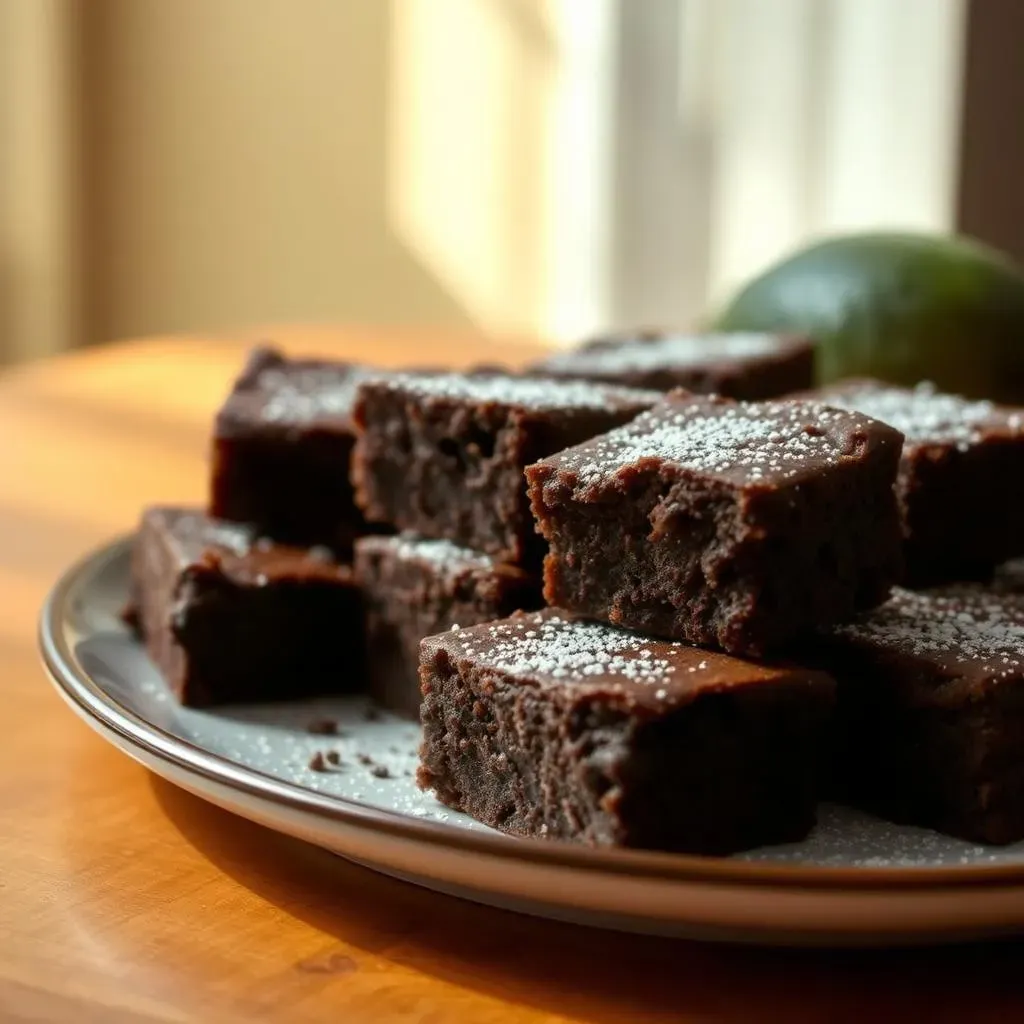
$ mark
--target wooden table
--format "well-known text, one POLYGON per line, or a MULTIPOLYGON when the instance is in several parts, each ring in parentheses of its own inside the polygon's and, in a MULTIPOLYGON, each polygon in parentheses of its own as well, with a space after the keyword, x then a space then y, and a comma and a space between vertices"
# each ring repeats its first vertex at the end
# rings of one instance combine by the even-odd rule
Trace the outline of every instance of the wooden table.
MULTIPOLYGON (((1024 945, 1018 943, 925 951, 875 952, 796 952, 730 948, 597 932, 486 909, 402 884, 237 819, 171 787, 110 748, 65 708, 46 682, 35 652, 35 621, 40 604, 57 575, 84 551, 132 525, 143 502, 203 500, 208 425, 243 352, 243 339, 177 339, 113 346, 21 368, 0 378, 0 638, 3 738, 0 742, 0 1021, 204 1021, 458 1022, 637 1021, 787 1022, 1024 1020, 1024 945)), ((494 358, 495 353, 473 341, 368 332, 286 331, 286 347, 385 361, 494 358)))

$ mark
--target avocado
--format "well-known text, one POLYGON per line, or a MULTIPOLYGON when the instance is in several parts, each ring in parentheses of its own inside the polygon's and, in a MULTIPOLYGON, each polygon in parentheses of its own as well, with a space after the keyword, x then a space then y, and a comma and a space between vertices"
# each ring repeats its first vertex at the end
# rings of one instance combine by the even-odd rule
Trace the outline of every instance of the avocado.
POLYGON ((816 372, 820 384, 851 376, 869 376, 905 386, 929 379, 943 390, 974 397, 1024 405, 1024 274, 1007 256, 969 239, 907 233, 868 233, 826 239, 780 261, 747 284, 718 315, 711 326, 722 331, 798 331, 816 338, 816 372))

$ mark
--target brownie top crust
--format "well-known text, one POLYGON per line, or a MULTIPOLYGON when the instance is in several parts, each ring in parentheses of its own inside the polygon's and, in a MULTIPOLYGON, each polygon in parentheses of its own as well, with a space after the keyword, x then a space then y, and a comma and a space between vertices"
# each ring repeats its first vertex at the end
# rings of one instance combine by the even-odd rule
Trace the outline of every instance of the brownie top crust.
POLYGON ((619 696, 631 706, 658 712, 693 701, 700 694, 768 684, 799 684, 831 690, 832 680, 822 673, 761 665, 676 642, 657 640, 601 623, 575 619, 570 613, 551 608, 536 612, 516 613, 504 620, 463 629, 457 628, 422 641, 424 653, 444 653, 454 662, 470 662, 476 668, 510 676, 523 683, 544 689, 571 689, 573 698, 603 695, 619 696))
POLYGON ((903 433, 908 447, 931 444, 953 445, 963 451, 996 433, 1024 437, 1024 410, 998 406, 988 401, 973 401, 954 395, 938 392, 933 384, 924 381, 913 388, 900 388, 869 379, 858 379, 823 388, 809 396, 834 406, 859 412, 888 424, 903 433))
MULTIPOLYGON (((932 688, 961 680, 997 682, 1013 678, 1019 679, 1024 669, 1024 597, 996 592, 969 584, 938 588, 928 591, 911 591, 897 587, 888 602, 830 631, 834 635, 902 661, 928 665, 938 671, 940 679, 932 688)), ((913 686, 925 685, 917 675, 913 677, 913 686)), ((950 696, 961 693, 958 688, 950 696)))
POLYGON ((255 426, 292 428, 305 426, 328 425, 341 429, 351 429, 351 415, 358 383, 371 372, 368 368, 354 364, 310 359, 290 359, 271 348, 259 348, 252 352, 229 397, 217 417, 217 429, 220 436, 255 426))
POLYGON ((761 358, 773 358, 806 348, 811 343, 802 337, 765 333, 730 333, 686 334, 670 332, 644 332, 636 334, 595 339, 575 349, 556 353, 535 365, 535 369, 547 369, 553 372, 572 372, 606 374, 641 372, 663 368, 688 369, 693 367, 744 362, 761 358))
MULTIPOLYGON (((469 572, 493 572, 500 564, 488 554, 455 543, 449 540, 428 538, 408 531, 395 536, 367 536, 358 541, 358 549, 407 562, 414 562, 427 567, 440 579, 453 579, 469 572)), ((507 570, 512 570, 511 566, 503 566, 507 570)))
POLYGON ((450 400, 483 405, 492 404, 539 413, 579 410, 590 411, 616 411, 651 405, 662 397, 660 392, 580 381, 520 377, 492 374, 469 375, 454 373, 398 373, 380 376, 370 382, 424 400, 450 400))
POLYGON ((811 403, 790 401, 740 402, 673 391, 663 401, 624 426, 543 460, 543 464, 574 475, 583 488, 629 468, 641 468, 641 464, 667 464, 741 485, 789 483, 798 478, 862 454, 866 446, 899 446, 903 440, 899 432, 862 414, 811 403))
POLYGON ((253 530, 245 525, 217 520, 193 510, 160 507, 148 509, 144 514, 143 527, 153 536, 159 536, 182 569, 194 566, 217 568, 237 584, 261 586, 271 581, 290 580, 350 580, 351 570, 335 561, 328 549, 315 547, 308 549, 285 546, 257 536, 253 530))

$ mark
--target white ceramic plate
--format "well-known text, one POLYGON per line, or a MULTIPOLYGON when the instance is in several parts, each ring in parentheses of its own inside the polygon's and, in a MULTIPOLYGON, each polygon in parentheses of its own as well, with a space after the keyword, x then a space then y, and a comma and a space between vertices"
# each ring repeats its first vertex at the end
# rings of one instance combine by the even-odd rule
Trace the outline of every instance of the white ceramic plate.
POLYGON ((801 844, 763 849, 728 859, 592 849, 562 842, 510 839, 443 807, 413 784, 419 730, 415 725, 372 712, 359 697, 200 711, 178 708, 140 645, 119 620, 127 595, 129 542, 121 539, 73 567, 56 586, 43 611, 39 638, 44 662, 61 695, 101 736, 158 774, 205 799, 252 820, 319 845, 384 872, 445 892, 490 904, 559 919, 636 931, 773 943, 884 944, 958 939, 1024 931, 1024 844, 1000 848, 976 846, 924 830, 894 826, 844 808, 825 806, 815 832, 801 844), (324 773, 309 769, 311 756, 335 749, 342 764, 324 773), (339 736, 311 735, 309 724, 326 716, 338 721, 339 736))

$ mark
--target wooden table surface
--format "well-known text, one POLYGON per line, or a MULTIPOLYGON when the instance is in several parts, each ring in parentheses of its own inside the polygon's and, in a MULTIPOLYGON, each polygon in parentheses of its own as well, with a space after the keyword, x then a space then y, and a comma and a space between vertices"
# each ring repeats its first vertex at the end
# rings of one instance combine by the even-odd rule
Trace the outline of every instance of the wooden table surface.
MULTIPOLYGON (((95 1022, 148 1021, 427 1022, 676 1021, 697 1022, 1024 1021, 1024 943, 912 951, 844 952, 743 949, 605 933, 490 910, 399 883, 238 819, 162 782, 100 740, 61 703, 46 681, 35 651, 35 619, 46 592, 66 565, 106 538, 131 527, 143 502, 204 500, 207 427, 244 350, 245 339, 171 339, 107 347, 17 369, 0 378, 0 637, 3 737, 0 741, 0 1021, 95 1022)), ((304 330, 278 334, 292 351, 322 352, 392 363, 430 358, 460 362, 502 355, 471 340, 435 336, 304 330)))

